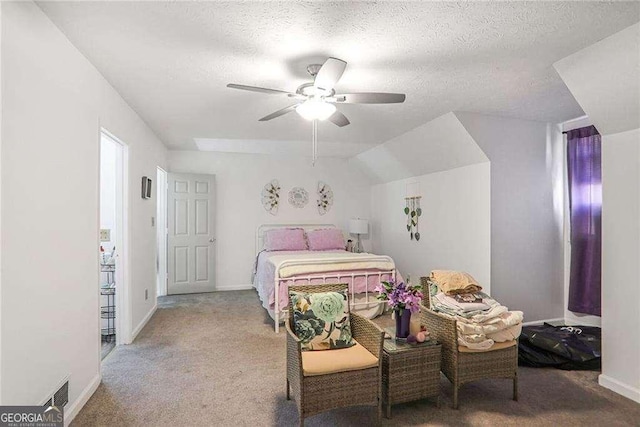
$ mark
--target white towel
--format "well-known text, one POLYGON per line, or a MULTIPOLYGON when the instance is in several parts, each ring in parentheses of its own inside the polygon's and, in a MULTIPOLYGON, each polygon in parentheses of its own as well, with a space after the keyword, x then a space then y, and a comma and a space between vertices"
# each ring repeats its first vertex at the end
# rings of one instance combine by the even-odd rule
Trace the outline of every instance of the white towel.
POLYGON ((445 294, 441 292, 436 295, 437 299, 443 304, 451 308, 459 310, 463 312, 480 311, 488 310, 492 307, 482 302, 478 303, 463 303, 456 301, 453 297, 445 295, 445 294))
POLYGON ((496 342, 504 342, 511 341, 516 339, 520 336, 522 329, 522 324, 520 323, 506 329, 493 333, 487 334, 486 337, 496 342))
POLYGON ((474 315, 469 318, 466 318, 461 316, 457 316, 457 320, 462 322, 467 323, 477 324, 484 323, 498 317, 504 313, 508 312, 508 307, 504 306, 498 304, 498 305, 491 307, 491 309, 483 313, 474 315))
POLYGON ((495 318, 489 320, 483 323, 477 323, 460 321, 460 316, 457 317, 457 329, 463 334, 484 334, 486 335, 495 333, 522 323, 523 319, 523 313, 520 311, 515 311, 511 312, 506 312, 495 318))
POLYGON ((458 334, 458 344, 476 350, 487 350, 493 346, 494 342, 492 339, 488 339, 486 336, 482 335, 475 336, 473 335, 464 335, 458 334))

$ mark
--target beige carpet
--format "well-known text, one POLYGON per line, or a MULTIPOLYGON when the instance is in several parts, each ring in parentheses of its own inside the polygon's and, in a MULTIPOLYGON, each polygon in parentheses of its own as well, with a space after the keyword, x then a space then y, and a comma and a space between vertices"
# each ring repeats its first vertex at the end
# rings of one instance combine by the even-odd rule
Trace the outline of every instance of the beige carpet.
MULTIPOLYGON (((273 334, 273 323, 261 306, 254 291, 232 292, 177 296, 162 298, 157 312, 132 345, 118 347, 103 361, 103 383, 74 421, 74 426, 145 426, 168 425, 195 426, 284 426, 298 424, 295 402, 285 400, 285 363, 284 334, 273 334)), ((451 409, 451 385, 446 379, 442 378, 442 405, 438 409, 431 400, 393 406, 392 420, 383 419, 382 425, 521 426, 613 426, 640 425, 640 405, 598 386, 596 372, 566 372, 557 370, 520 368, 520 402, 511 401, 511 383, 505 380, 483 381, 467 385, 460 392, 460 410, 451 409)), ((375 422, 374 411, 367 406, 333 411, 308 418, 308 426, 329 426, 370 425, 375 422)))

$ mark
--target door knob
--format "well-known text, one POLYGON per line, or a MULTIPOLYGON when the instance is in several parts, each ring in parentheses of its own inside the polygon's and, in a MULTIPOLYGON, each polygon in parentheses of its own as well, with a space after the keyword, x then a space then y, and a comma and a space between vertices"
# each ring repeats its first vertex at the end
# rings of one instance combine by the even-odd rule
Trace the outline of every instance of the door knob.
POLYGON ((215 242, 217 240, 214 238, 210 238, 209 241, 211 243, 215 242))

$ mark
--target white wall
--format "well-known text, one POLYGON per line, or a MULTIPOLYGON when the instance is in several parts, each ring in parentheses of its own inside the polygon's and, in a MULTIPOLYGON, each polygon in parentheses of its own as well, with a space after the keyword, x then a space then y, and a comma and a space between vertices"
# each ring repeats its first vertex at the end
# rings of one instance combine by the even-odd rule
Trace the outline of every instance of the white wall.
POLYGON ((491 249, 490 162, 478 164, 377 185, 372 188, 373 243, 375 252, 391 255, 395 260, 400 271, 404 276, 411 275, 414 282, 434 269, 451 269, 467 271, 481 283, 487 292, 491 293, 491 249), (422 195, 421 206, 423 213, 419 220, 420 241, 411 240, 406 228, 406 216, 403 212, 408 185, 422 195))
MULTIPOLYGON (((479 244, 476 253, 465 253, 465 260, 452 256, 441 260, 432 248, 417 249, 418 253, 428 253, 440 263, 456 269, 471 268, 478 271, 479 278, 497 299, 512 309, 523 310, 527 321, 561 319, 563 315, 563 229, 562 152, 560 129, 546 123, 459 112, 446 114, 403 135, 359 155, 355 159, 375 182, 388 183, 403 179, 429 181, 435 177, 434 171, 456 171, 453 175, 445 174, 441 177, 443 186, 456 186, 460 167, 490 162, 490 245, 491 256, 487 257, 484 251, 485 246, 479 244), (391 171, 378 172, 386 167, 391 171), (483 270, 482 263, 488 263, 483 270)), ((471 217, 449 218, 443 216, 433 223, 446 229, 466 229, 474 223, 471 217), (456 224, 448 220, 460 220, 456 224)), ((401 267, 411 247, 394 246, 383 238, 375 247, 385 252, 389 250, 401 267)), ((389 211, 386 216, 375 216, 381 236, 390 233, 388 226, 399 227, 397 216, 402 212, 402 206, 397 212, 389 211)), ((420 268, 416 258, 404 268, 423 270, 412 273, 424 274, 427 266, 420 268)), ((478 184, 469 179, 468 187, 456 189, 462 194, 478 184)), ((374 190, 373 209, 379 209, 374 190)), ((418 248, 426 243, 413 243, 418 248)), ((398 193, 399 187, 392 187, 398 193)))
POLYGON ((2 254, 1 347, 2 404, 40 404, 65 375, 70 375, 70 403, 66 408, 68 417, 73 416, 98 384, 100 372, 98 290, 99 168, 100 126, 105 128, 129 145, 129 221, 132 328, 136 326, 156 304, 152 292, 150 300, 144 300, 144 288, 153 290, 155 285, 155 232, 149 219, 155 214, 155 201, 139 198, 140 176, 155 176, 156 166, 165 164, 166 149, 145 124, 85 58, 73 46, 36 5, 30 2, 2 2, 2 11, 2 188, 1 236, 2 254))
MULTIPOLYGON (((2 145, 2 102, 0 102, 0 238, 2 235, 2 185, 2 145)), ((0 402, 3 402, 1 385, 3 379, 1 365, 2 367, 2 334, 0 333, 0 402)), ((2 8, 0 4, 0 46, 2 46, 2 34, 3 30, 2 25, 2 8)), ((2 270, 0 267, 0 309, 1 311, 2 303, 2 270)), ((1 255, 2 251, 2 246, 0 242, 0 266, 2 265, 2 259, 1 255)), ((0 311, 0 332, 2 331, 2 316, 0 311)), ((2 68, 0 65, 0 83, 2 82, 2 68)), ((2 99, 2 84, 0 84, 0 100, 2 99)))
POLYGON ((487 157, 478 146, 462 125, 454 113, 450 112, 434 119, 382 144, 361 153, 355 157, 355 161, 370 178, 374 183, 384 183, 451 169, 487 161, 487 157))
POLYGON ((563 209, 562 190, 558 188, 558 177, 562 172, 562 156, 556 144, 558 129, 545 123, 469 113, 454 113, 491 162, 491 283, 492 295, 502 303, 515 310, 524 310, 526 321, 563 318, 563 209))
POLYGON ((629 27, 556 62, 554 66, 575 98, 601 134, 613 134, 640 127, 640 48, 640 22, 629 27))
POLYGON ((214 174, 216 178, 216 269, 217 290, 250 286, 252 269, 255 257, 255 235, 257 227, 262 224, 283 223, 332 223, 346 230, 349 219, 355 217, 370 218, 370 184, 367 178, 346 159, 320 158, 315 167, 311 167, 309 159, 300 157, 286 157, 250 154, 180 151, 169 151, 169 172, 214 174), (280 206, 277 216, 273 216, 263 209, 261 202, 261 192, 264 185, 273 179, 278 179, 281 185, 280 206), (326 215, 320 217, 316 205, 316 192, 318 179, 331 185, 334 195, 334 205, 326 215), (304 187, 309 194, 309 203, 304 209, 296 209, 287 202, 288 191, 295 186, 304 187))
POLYGON ((576 99, 602 135, 602 171, 603 193, 602 234, 602 319, 603 339, 602 344, 603 366, 599 380, 600 384, 640 403, 640 333, 637 327, 640 323, 640 274, 638 269, 640 264, 640 83, 640 23, 625 29, 553 64, 576 99))
POLYGON ((631 131, 603 136, 602 172, 603 178, 602 249, 603 256, 602 263, 603 286, 602 290, 603 366, 600 383, 640 403, 640 331, 638 327, 640 323, 640 128, 631 131))

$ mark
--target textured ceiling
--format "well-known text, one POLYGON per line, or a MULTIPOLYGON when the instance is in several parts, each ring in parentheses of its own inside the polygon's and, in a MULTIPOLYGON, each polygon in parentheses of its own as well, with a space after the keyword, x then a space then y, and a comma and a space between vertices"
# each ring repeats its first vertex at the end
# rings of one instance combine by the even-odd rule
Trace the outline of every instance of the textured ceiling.
POLYGON ((405 2, 315 2, 39 2, 39 6, 103 74, 171 149, 197 149, 194 138, 226 141, 230 139, 289 141, 308 141, 311 125, 294 113, 268 122, 258 122, 258 118, 292 103, 286 98, 225 88, 229 82, 291 90, 308 80, 306 65, 334 56, 348 61, 348 68, 337 87, 339 92, 375 91, 406 92, 408 101, 400 105, 340 105, 352 124, 342 129, 325 122, 319 127, 319 140, 332 142, 332 154, 340 154, 340 142, 359 147, 355 152, 379 144, 449 111, 468 111, 545 121, 558 122, 584 114, 551 64, 640 20, 639 2, 405 2))

